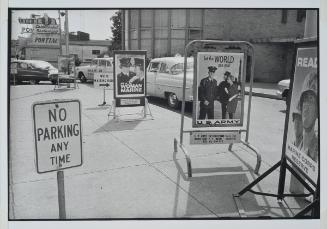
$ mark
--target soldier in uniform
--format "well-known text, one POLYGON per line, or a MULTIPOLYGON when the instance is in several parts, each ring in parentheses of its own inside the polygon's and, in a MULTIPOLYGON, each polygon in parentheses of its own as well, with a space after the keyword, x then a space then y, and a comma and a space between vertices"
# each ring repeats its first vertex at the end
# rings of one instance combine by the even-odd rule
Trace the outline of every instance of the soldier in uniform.
POLYGON ((209 66, 208 69, 208 76, 204 78, 200 81, 200 84, 198 90, 198 95, 200 103, 200 112, 199 119, 210 119, 214 119, 214 101, 216 98, 216 93, 217 81, 212 77, 217 68, 213 66, 209 66))
POLYGON ((218 99, 221 104, 222 119, 226 119, 227 107, 227 105, 229 101, 228 88, 229 90, 230 85, 227 81, 227 78, 232 74, 228 71, 227 70, 224 74, 224 80, 220 82, 217 88, 217 95, 218 99))
POLYGON ((130 83, 139 84, 143 84, 144 82, 144 75, 145 77, 144 70, 144 59, 138 58, 134 58, 134 71, 136 75, 130 80, 130 83))
POLYGON ((130 71, 130 65, 131 67, 130 58, 122 57, 124 58, 119 59, 120 63, 119 67, 121 70, 122 71, 118 74, 117 75, 117 81, 118 93, 119 95, 124 94, 129 94, 131 93, 122 91, 123 86, 130 83, 129 81, 136 75, 134 72, 130 71))
POLYGON ((316 121, 318 117, 318 109, 317 86, 317 73, 311 72, 305 77, 303 84, 302 91, 299 102, 297 108, 301 113, 302 118, 303 134, 302 144, 299 145, 301 151, 305 152, 311 159, 317 162, 318 158, 318 138, 315 129, 316 121))

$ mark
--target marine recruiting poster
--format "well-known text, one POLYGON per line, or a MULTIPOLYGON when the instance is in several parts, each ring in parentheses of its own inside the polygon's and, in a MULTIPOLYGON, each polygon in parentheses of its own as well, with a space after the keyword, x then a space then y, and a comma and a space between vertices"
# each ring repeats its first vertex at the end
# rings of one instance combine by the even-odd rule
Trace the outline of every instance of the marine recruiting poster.
POLYGON ((318 130, 319 114, 318 106, 319 100, 318 85, 317 62, 317 48, 313 47, 311 48, 298 48, 297 53, 293 86, 290 107, 286 145, 286 152, 287 158, 295 164, 298 168, 301 171, 314 182, 316 182, 318 178, 319 144, 319 128, 318 130))
POLYGON ((241 126, 243 125, 244 81, 243 77, 244 53, 230 53, 208 52, 200 52, 197 54, 196 77, 194 77, 194 91, 193 95, 195 99, 193 118, 193 127, 218 127, 241 126))
POLYGON ((146 72, 145 67, 146 51, 116 51, 114 54, 114 96, 116 100, 116 106, 143 106, 145 98, 146 92, 146 72))

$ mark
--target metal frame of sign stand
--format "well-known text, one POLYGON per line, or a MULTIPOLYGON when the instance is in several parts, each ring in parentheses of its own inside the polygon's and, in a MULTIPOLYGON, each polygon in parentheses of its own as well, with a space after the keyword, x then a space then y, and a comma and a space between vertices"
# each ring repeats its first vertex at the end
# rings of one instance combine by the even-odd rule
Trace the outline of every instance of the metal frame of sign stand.
MULTIPOLYGON (((116 100, 114 99, 112 100, 112 104, 109 111, 108 116, 108 117, 112 116, 114 120, 119 121, 120 121, 119 117, 122 116, 132 115, 139 114, 143 116, 142 118, 145 119, 148 115, 151 116, 151 120, 155 119, 154 118, 151 111, 150 106, 149 106, 147 98, 145 98, 145 102, 142 111, 139 113, 131 113, 120 115, 119 112, 116 111, 116 100)), ((140 120, 138 119, 135 119, 131 120, 121 120, 124 121, 131 121, 140 120)))
MULTIPOLYGON (((241 139, 241 143, 250 149, 255 153, 257 158, 256 165, 254 171, 257 175, 261 164, 261 156, 258 151, 254 146, 249 143, 249 133, 250 117, 251 107, 252 91, 253 83, 254 61, 254 51, 253 47, 249 42, 243 41, 227 41, 205 40, 193 40, 186 45, 184 51, 184 66, 183 89, 181 117, 180 138, 179 142, 175 137, 174 140, 174 152, 178 152, 178 146, 182 151, 186 157, 188 177, 192 177, 192 170, 191 159, 189 154, 183 143, 183 134, 187 133, 198 132, 213 132, 217 131, 224 132, 233 132, 237 131, 246 133, 245 140, 241 139), (190 130, 184 130, 185 103, 186 79, 187 56, 190 50, 189 48, 196 43, 201 44, 221 45, 242 46, 244 49, 244 54, 246 55, 250 54, 251 60, 251 67, 250 88, 249 95, 248 108, 246 128, 242 128, 224 129, 220 130, 216 128, 194 128, 190 130)), ((228 148, 231 152, 233 144, 229 144, 228 148)), ((242 73, 245 74, 245 72, 242 73)))
MULTIPOLYGON (((288 93, 287 104, 287 109, 284 127, 284 132, 282 154, 281 160, 279 161, 269 169, 240 191, 236 194, 232 195, 239 213, 240 217, 244 218, 248 216, 245 215, 245 210, 240 198, 243 195, 248 192, 258 195, 264 196, 277 197, 277 201, 283 201, 285 197, 307 197, 313 194, 313 201, 298 213, 293 216, 293 218, 303 218, 308 217, 307 215, 311 210, 311 214, 310 218, 319 218, 320 214, 320 174, 319 174, 316 182, 314 181, 300 170, 296 171, 291 167, 296 165, 292 161, 287 158, 285 151, 286 145, 286 141, 288 129, 288 124, 290 109, 293 86, 295 64, 292 69, 293 69, 293 73, 291 75, 290 85, 290 89, 288 93), (280 172, 279 177, 277 194, 256 191, 252 190, 253 187, 278 168, 280 168, 280 172), (287 170, 300 182, 309 193, 305 194, 294 194, 284 193, 286 174, 287 170), (298 174, 300 173, 303 177, 298 174), (309 182, 311 186, 308 184, 309 182)), ((317 39, 305 39, 295 43, 301 43, 309 45, 311 44, 317 45, 317 39)), ((296 60, 296 54, 295 52, 293 59, 296 60)), ((318 57, 319 55, 319 48, 317 52, 318 57)), ((298 45, 296 49, 300 47, 302 45, 298 45)), ((320 166, 318 162, 318 172, 320 166)))
POLYGON ((99 106, 108 106, 108 103, 107 105, 105 97, 106 95, 106 91, 105 93, 106 88, 104 86, 103 91, 103 103, 98 105, 99 106))

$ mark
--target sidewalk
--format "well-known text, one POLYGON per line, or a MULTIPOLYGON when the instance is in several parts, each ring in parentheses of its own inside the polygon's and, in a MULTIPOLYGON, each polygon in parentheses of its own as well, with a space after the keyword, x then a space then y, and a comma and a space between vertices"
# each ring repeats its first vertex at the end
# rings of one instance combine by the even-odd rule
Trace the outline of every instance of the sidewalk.
MULTIPOLYGON (((228 145, 189 145, 188 135, 185 135, 185 146, 189 151, 192 159, 193 177, 187 177, 186 160, 181 150, 174 152, 173 145, 174 138, 179 136, 180 114, 152 104, 150 106, 154 119, 148 117, 144 120, 140 119, 141 107, 120 109, 120 122, 108 118, 109 107, 99 107, 103 97, 102 90, 95 89, 89 84, 80 84, 80 88, 75 90, 52 90, 53 86, 31 85, 11 87, 11 92, 10 149, 12 172, 12 184, 9 190, 12 195, 10 213, 11 219, 58 219, 57 183, 55 173, 36 174, 35 166, 31 108, 32 102, 55 99, 79 98, 82 103, 83 151, 84 164, 80 167, 65 170, 65 183, 67 219, 156 218, 219 218, 240 217, 231 194, 237 193, 257 177, 253 172, 256 162, 256 158, 252 151, 240 144, 235 144, 232 151, 228 151, 228 145)), ((288 198, 282 203, 271 197, 264 197, 247 193, 241 198, 248 217, 290 217, 301 210, 306 202, 288 198)), ((254 190, 276 193, 277 189, 279 172, 275 171, 258 185, 254 190)), ((262 161, 260 174, 270 168, 268 161, 262 161)), ((112 90, 107 93, 107 104, 112 101, 112 90)), ((191 118, 185 117, 185 126, 191 126, 191 118)), ((285 190, 288 190, 289 177, 287 177, 285 190)))

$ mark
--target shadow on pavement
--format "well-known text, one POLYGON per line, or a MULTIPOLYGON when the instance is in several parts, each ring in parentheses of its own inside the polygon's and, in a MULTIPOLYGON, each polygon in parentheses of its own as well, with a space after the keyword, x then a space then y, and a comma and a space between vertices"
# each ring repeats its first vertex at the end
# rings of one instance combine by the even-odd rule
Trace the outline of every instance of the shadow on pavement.
MULTIPOLYGON (((168 106, 167 101, 168 100, 160 98, 154 97, 147 97, 149 103, 171 111, 180 114, 181 112, 181 103, 180 105, 177 109, 171 108, 168 106)), ((192 109, 193 104, 191 102, 187 102, 186 104, 185 102, 185 116, 190 117, 192 117, 192 109)))
MULTIPOLYGON (((210 212, 218 217, 222 216, 225 217, 230 217, 239 218, 239 216, 232 194, 237 193, 245 186, 249 184, 250 182, 247 177, 246 173, 232 174, 226 174, 226 172, 242 172, 243 170, 242 166, 230 167, 208 168, 193 168, 192 170, 194 177, 187 177, 187 171, 184 172, 176 156, 178 152, 173 152, 173 160, 178 171, 176 182, 175 200, 173 214, 176 218, 177 214, 181 178, 185 181, 189 181, 188 198, 186 206, 185 217, 207 217, 208 213, 200 209, 199 208, 199 204, 206 208, 210 212), (225 174, 206 176, 196 176, 197 173, 209 173, 222 172, 225 174)), ((247 202, 246 207, 246 211, 256 211, 254 212, 262 211, 262 209, 258 204, 254 195, 251 193, 245 197, 247 202)))
POLYGON ((111 120, 101 127, 94 131, 94 133, 97 133, 111 131, 119 131, 132 130, 143 120, 125 121, 118 121, 111 119, 111 120))

